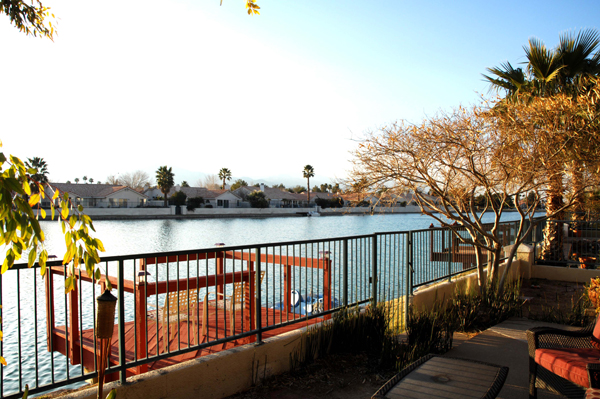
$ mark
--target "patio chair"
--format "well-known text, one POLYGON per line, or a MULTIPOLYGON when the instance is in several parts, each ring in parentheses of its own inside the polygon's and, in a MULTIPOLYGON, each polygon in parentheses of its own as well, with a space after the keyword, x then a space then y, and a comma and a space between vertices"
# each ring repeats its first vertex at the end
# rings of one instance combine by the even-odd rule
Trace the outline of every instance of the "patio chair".
POLYGON ((192 323, 191 331, 192 339, 188 339, 188 345, 192 343, 195 337, 197 328, 192 325, 197 324, 197 315, 198 291, 194 289, 188 290, 173 291, 166 294, 164 306, 159 308, 157 314, 157 319, 161 326, 163 335, 164 351, 166 352, 172 338, 179 329, 180 323, 184 321, 192 323))
POLYGON ((537 398, 537 387, 543 388, 563 395, 569 398, 583 398, 586 392, 600 387, 600 323, 597 318, 596 323, 583 328, 572 330, 564 330, 547 327, 538 327, 527 331, 527 336, 529 351, 529 398, 537 398))
MULTIPOLYGON (((244 293, 249 287, 246 281, 234 282, 233 294, 229 295, 217 292, 213 293, 207 293, 204 298, 204 303, 202 321, 202 333, 206 338, 208 331, 209 311, 209 307, 229 312, 229 318, 230 334, 235 335, 235 318, 237 311, 241 310, 244 304, 249 315, 250 310, 250 304, 245 304, 244 293), (215 299, 209 299, 209 295, 215 295, 215 299)), ((261 270, 260 277, 260 283, 261 285, 265 274, 265 272, 261 270)))

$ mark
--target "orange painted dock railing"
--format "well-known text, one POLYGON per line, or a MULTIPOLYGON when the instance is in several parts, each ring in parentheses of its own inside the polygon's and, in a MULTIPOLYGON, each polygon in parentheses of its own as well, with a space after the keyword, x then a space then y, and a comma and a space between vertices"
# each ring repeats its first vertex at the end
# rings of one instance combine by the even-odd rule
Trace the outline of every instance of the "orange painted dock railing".
MULTIPOLYGON (((282 333, 301 326, 288 323, 280 328, 271 328, 263 332, 262 328, 273 327, 275 320, 293 321, 304 318, 309 325, 330 317, 329 313, 320 317, 303 317, 293 311, 292 296, 292 285, 293 267, 316 269, 322 272, 323 312, 329 311, 332 303, 331 270, 331 261, 328 256, 313 258, 227 250, 221 251, 164 256, 150 256, 137 259, 137 280, 123 279, 121 288, 118 277, 108 276, 114 290, 133 295, 135 307, 133 320, 126 322, 120 335, 119 325, 115 325, 109 362, 113 365, 119 365, 122 358, 128 363, 148 360, 127 370, 127 375, 137 374, 234 346, 282 333), (212 287, 215 293, 225 294, 227 285, 244 282, 243 309, 239 312, 224 308, 211 319, 208 315, 208 304, 198 295, 193 295, 194 326, 188 319, 189 314, 173 314, 167 317, 176 317, 176 327, 172 328, 171 323, 164 325, 159 322, 159 313, 148 309, 154 302, 147 298, 161 294, 206 291, 212 287), (279 265, 283 274, 283 309, 266 308, 257 291, 258 262, 263 265, 279 265), (215 274, 194 276, 164 281, 147 282, 148 267, 154 264, 153 270, 167 265, 206 260, 214 260, 215 274), (245 262, 246 266, 243 270, 227 271, 227 260, 245 262), (126 354, 120 357, 119 348, 123 339, 126 354), (227 322, 234 323, 233 327, 227 328, 227 322), (218 341, 217 345, 211 347, 211 341, 218 341), (177 338, 171 343, 172 332, 177 338)), ((80 283, 99 284, 101 293, 106 285, 105 275, 96 282, 82 270, 76 270, 74 289, 66 295, 68 312, 65 325, 56 326, 54 311, 54 276, 70 277, 68 269, 61 266, 49 267, 49 276, 45 279, 46 293, 47 332, 48 350, 63 353, 72 365, 82 364, 88 370, 95 370, 94 329, 80 330, 80 283)), ((109 380, 118 378, 117 373, 107 374, 109 380)), ((186 293, 188 302, 192 296, 186 293)))

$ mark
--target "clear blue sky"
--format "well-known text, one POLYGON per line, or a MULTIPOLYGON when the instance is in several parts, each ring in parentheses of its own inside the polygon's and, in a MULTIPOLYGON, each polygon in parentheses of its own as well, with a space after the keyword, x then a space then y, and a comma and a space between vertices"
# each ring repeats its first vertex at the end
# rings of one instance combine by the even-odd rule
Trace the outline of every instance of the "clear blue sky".
POLYGON ((509 60, 514 65, 524 61, 523 47, 530 37, 537 37, 554 48, 562 31, 599 27, 600 5, 597 1, 460 1, 306 1, 258 0, 262 15, 249 17, 241 0, 193 0, 103 0, 44 0, 59 19, 56 41, 25 37, 0 16, 0 40, 2 47, 0 106, 0 135, 4 152, 24 157, 42 156, 48 163, 51 181, 64 181, 85 175, 104 182, 107 176, 142 169, 152 175, 160 165, 172 166, 178 182, 186 180, 193 184, 203 173, 216 174, 221 167, 228 167, 234 176, 277 182, 290 175, 302 181, 302 167, 311 163, 317 172, 311 183, 327 183, 345 176, 351 151, 364 132, 402 118, 415 123, 442 110, 473 103, 489 90, 481 75, 485 69, 509 60))

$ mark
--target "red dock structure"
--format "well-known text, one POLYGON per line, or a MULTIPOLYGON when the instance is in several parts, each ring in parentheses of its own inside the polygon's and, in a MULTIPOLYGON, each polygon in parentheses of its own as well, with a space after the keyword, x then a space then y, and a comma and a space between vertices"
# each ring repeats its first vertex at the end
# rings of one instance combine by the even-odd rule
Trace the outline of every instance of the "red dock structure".
MULTIPOLYGON (((430 231, 429 247, 430 260, 436 262, 443 262, 462 263, 463 270, 469 269, 477 264, 476 255, 476 248, 469 238, 460 239, 453 233, 449 232, 450 238, 446 237, 447 231, 437 230, 441 236, 441 240, 435 240, 433 235, 437 232, 434 230, 430 231), (433 244, 439 242, 442 248, 438 248, 433 244)), ((504 245, 510 245, 510 237, 511 225, 498 225, 499 233, 504 245)), ((482 250, 480 256, 483 263, 487 263, 488 255, 487 251, 482 250)), ((466 232, 465 228, 460 228, 460 231, 466 232)))
MULTIPOLYGON (((216 251, 214 252, 140 258, 138 262, 137 281, 123 280, 123 292, 135 295, 134 319, 124 323, 123 334, 126 364, 145 360, 144 364, 127 369, 127 376, 139 374, 255 341, 256 334, 238 335, 258 330, 257 320, 263 328, 286 324, 260 332, 263 339, 322 321, 330 316, 308 318, 294 311, 292 293, 293 267, 299 267, 322 270, 323 310, 328 311, 332 303, 331 286, 331 261, 326 255, 322 258, 312 258, 234 251, 216 251), (256 280, 258 276, 255 266, 258 259, 262 265, 280 265, 283 278, 283 304, 279 310, 257 304, 256 280), (150 265, 170 264, 213 259, 217 268, 215 274, 152 282, 146 281, 146 268, 150 265), (206 293, 211 286, 216 297, 223 298, 229 284, 243 287, 240 302, 231 306, 216 306, 225 303, 197 295, 202 288, 206 293), (159 309, 148 310, 153 302, 147 299, 154 295, 175 293, 177 300, 175 310, 159 309), (225 268, 226 260, 246 262, 247 267, 242 270, 226 272, 225 268), (218 344, 210 345, 214 340, 218 344)), ((53 275, 61 275, 66 278, 71 276, 67 267, 49 267, 46 281, 46 302, 48 351, 55 351, 67 356, 72 365, 82 364, 87 370, 96 370, 95 357, 100 348, 95 345, 94 328, 80 331, 80 320, 78 283, 74 284, 75 288, 67 296, 67 306, 66 325, 56 325, 54 311, 53 275)), ((120 341, 119 325, 115 325, 109 360, 109 365, 118 365, 120 341)), ((107 284, 104 275, 100 281, 95 281, 82 270, 78 270, 72 277, 83 282, 100 284, 102 291, 107 284)), ((115 277, 109 276, 111 286, 118 289, 119 280, 115 277)), ((118 372, 106 375, 108 381, 118 379, 118 372)))

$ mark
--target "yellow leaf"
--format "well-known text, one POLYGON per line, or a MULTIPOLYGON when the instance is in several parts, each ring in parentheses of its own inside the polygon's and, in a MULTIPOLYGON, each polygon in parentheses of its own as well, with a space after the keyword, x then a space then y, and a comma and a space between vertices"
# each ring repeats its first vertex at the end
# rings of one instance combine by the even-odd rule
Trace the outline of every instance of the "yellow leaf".
POLYGON ((3 341, 3 334, 1 330, 0 333, 0 341, 3 341))
POLYGON ((5 366, 7 365, 7 363, 5 359, 3 358, 5 357, 0 356, 0 363, 5 366))
POLYGON ((46 213, 44 209, 42 207, 40 210, 41 217, 44 219, 46 218, 46 213))
POLYGON ((38 193, 31 195, 29 198, 29 206, 33 207, 34 206, 39 203, 40 199, 40 195, 38 193))

